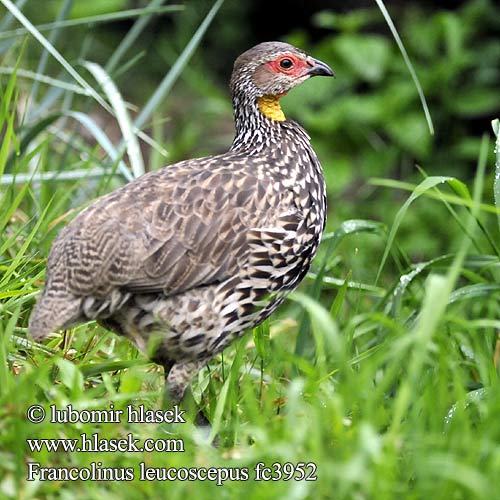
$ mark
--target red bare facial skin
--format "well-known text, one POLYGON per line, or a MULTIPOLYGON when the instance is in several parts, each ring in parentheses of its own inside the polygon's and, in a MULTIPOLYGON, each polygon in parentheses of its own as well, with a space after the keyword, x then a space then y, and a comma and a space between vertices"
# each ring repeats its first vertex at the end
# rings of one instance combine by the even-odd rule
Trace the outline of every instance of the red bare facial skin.
POLYGON ((266 64, 273 72, 288 75, 299 78, 305 76, 309 70, 313 67, 313 63, 307 60, 304 60, 290 54, 286 54, 281 56, 275 60, 271 61, 266 64), (290 60, 294 64, 289 68, 285 68, 280 65, 281 61, 286 60, 286 59, 290 60))

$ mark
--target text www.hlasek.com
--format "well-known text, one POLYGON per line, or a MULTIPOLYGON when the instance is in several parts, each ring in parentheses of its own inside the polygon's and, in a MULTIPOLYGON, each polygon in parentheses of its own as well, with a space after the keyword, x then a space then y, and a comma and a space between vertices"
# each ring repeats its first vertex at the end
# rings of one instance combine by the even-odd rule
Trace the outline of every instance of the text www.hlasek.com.
POLYGON ((131 434, 127 434, 125 438, 108 438, 104 439, 100 438, 98 433, 95 433, 90 436, 84 433, 79 438, 71 439, 28 439, 26 440, 31 452, 42 452, 44 449, 50 452, 154 452, 184 452, 184 444, 182 439, 145 439, 142 445, 140 445, 140 440, 131 434))

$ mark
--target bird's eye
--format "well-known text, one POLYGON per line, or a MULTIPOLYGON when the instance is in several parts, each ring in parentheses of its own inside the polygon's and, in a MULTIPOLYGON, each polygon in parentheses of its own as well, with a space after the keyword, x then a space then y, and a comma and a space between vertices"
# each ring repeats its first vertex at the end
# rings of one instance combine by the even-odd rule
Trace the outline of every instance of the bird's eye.
POLYGON ((280 60, 279 65, 282 69, 288 70, 292 68, 294 64, 292 60, 288 58, 285 58, 280 60))

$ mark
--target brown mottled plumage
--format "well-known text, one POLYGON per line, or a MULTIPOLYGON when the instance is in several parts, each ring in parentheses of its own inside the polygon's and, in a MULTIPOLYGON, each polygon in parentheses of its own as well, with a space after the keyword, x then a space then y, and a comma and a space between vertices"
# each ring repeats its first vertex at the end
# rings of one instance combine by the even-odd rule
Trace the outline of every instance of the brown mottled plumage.
POLYGON ((264 320, 283 300, 285 293, 295 288, 304 276, 317 249, 325 225, 326 201, 324 181, 319 162, 303 129, 293 121, 285 120, 278 101, 281 96, 313 75, 333 76, 329 67, 284 42, 266 42, 249 49, 236 60, 231 80, 231 89, 235 114, 236 135, 230 151, 220 155, 184 161, 147 174, 101 198, 81 213, 59 234, 52 247, 48 261, 46 287, 30 319, 29 331, 38 341, 56 329, 95 319, 109 329, 133 339, 139 347, 152 353, 152 359, 165 367, 167 389, 174 400, 180 399, 191 378, 234 339, 264 320))

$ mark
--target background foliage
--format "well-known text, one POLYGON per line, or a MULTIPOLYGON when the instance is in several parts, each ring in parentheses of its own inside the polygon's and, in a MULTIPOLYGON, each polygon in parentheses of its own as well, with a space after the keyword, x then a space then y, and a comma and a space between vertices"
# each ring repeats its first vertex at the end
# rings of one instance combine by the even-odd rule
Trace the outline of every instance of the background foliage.
POLYGON ((20 0, 0 6, 0 498, 132 498, 157 495, 271 498, 495 498, 500 455, 498 367, 499 251, 495 141, 490 122, 500 114, 500 43, 500 8, 491 0, 472 0, 450 4, 386 2, 427 99, 435 135, 431 135, 416 88, 380 9, 372 2, 289 2, 289 17, 273 2, 188 1, 181 4, 123 0, 54 0, 41 3, 20 0), (328 229, 311 273, 298 292, 265 324, 221 355, 193 384, 193 397, 209 417, 216 448, 189 423, 174 428, 156 425, 29 424, 24 415, 31 404, 103 409, 112 402, 117 409, 132 403, 158 409, 163 385, 162 372, 126 341, 90 324, 56 334, 39 346, 26 337, 26 324, 36 296, 43 284, 46 257, 56 233, 90 201, 142 173, 185 158, 225 151, 232 140, 232 112, 227 88, 232 62, 239 52, 264 39, 278 38, 295 44, 334 67, 337 81, 317 79, 302 86, 283 99, 284 112, 306 126, 324 167, 329 197, 328 229), (26 482, 26 462, 32 460, 51 467, 84 467, 94 460, 108 467, 136 467, 143 461, 153 467, 254 467, 257 462, 315 462, 319 468, 317 482, 226 482, 221 488, 209 482, 26 482), (185 441, 186 452, 137 454, 30 453, 25 439, 46 437, 75 438, 84 432, 110 438, 133 433, 137 438, 179 436, 185 441))

